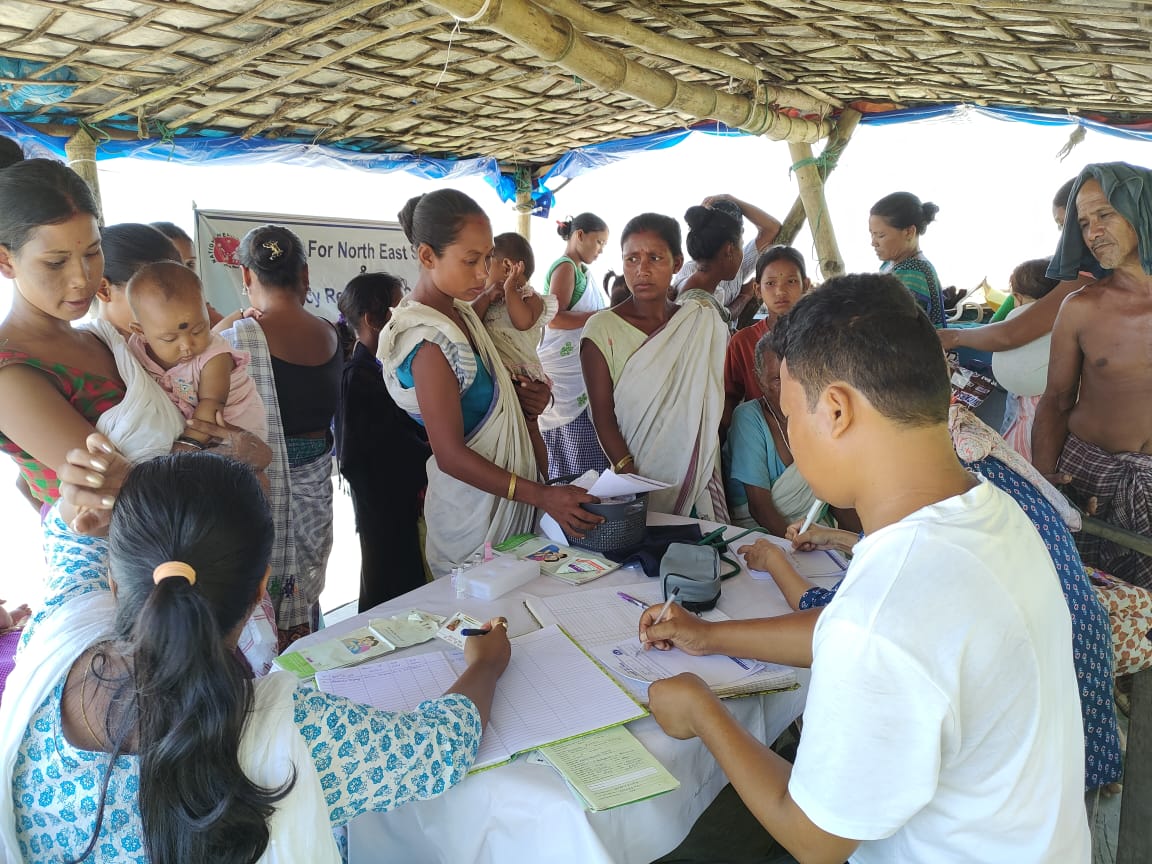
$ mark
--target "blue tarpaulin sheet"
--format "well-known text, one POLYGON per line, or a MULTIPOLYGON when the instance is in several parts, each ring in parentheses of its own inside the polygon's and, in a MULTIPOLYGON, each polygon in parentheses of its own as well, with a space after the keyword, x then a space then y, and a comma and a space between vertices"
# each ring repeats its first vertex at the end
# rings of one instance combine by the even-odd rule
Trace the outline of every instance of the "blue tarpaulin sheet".
MULTIPOLYGON (((516 183, 493 158, 450 160, 403 153, 377 153, 305 142, 205 135, 127 141, 107 140, 97 146, 97 160, 127 157, 189 163, 246 164, 273 162, 305 166, 342 166, 378 171, 403 171, 430 179, 482 176, 505 202, 516 199, 516 183)), ((633 138, 602 142, 569 151, 537 182, 532 192, 534 215, 546 216, 555 199, 549 183, 578 176, 640 152, 672 148, 693 133, 726 136, 746 134, 719 123, 709 122, 686 128, 680 128, 633 138)), ((903 109, 863 115, 862 124, 883 125, 937 119, 974 113, 1000 120, 1051 126, 1082 126, 1101 133, 1135 140, 1152 141, 1152 123, 1113 125, 1090 118, 1020 109, 950 104, 903 109)), ((0 115, 0 133, 21 142, 28 155, 64 157, 65 137, 50 135, 31 125, 0 115)))

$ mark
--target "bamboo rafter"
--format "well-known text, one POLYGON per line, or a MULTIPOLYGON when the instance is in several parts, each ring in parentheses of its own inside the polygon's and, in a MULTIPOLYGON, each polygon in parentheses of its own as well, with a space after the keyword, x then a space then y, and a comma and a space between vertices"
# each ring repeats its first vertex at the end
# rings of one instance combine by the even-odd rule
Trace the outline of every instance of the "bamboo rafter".
MULTIPOLYGON (((585 57, 611 56, 586 74, 560 68, 534 48, 490 30, 457 22, 423 0, 5 0, 0 18, 0 57, 48 65, 0 78, 0 112, 11 111, 4 90, 28 87, 64 68, 76 78, 70 97, 52 105, 26 104, 15 116, 43 124, 83 118, 102 124, 119 117, 125 129, 200 131, 299 138, 449 156, 483 155, 541 165, 577 146, 682 127, 704 117, 756 129, 781 106, 799 107, 798 127, 822 121, 829 106, 862 100, 910 105, 959 101, 1122 116, 1152 116, 1152 4, 1146 2, 1042 0, 725 0, 530 0, 572 23, 566 35, 585 57), (658 96, 634 88, 659 81, 658 96)), ((448 0, 475 9, 479 0, 448 0)))

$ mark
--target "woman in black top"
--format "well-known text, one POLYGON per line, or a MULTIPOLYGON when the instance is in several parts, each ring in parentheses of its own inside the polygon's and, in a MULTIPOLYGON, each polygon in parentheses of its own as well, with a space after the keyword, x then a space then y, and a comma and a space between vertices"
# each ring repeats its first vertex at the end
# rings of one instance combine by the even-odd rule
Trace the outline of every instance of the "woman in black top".
POLYGON ((343 355, 335 326, 305 309, 309 283, 307 257, 300 239, 290 229, 268 224, 248 232, 242 240, 238 252, 244 286, 250 296, 255 318, 267 342, 289 468, 291 561, 281 596, 292 600, 287 609, 281 598, 273 595, 283 646, 319 626, 319 602, 333 539, 331 428, 339 397, 343 355))
POLYGON ((340 403, 336 418, 337 454, 340 470, 350 485, 361 549, 361 572, 359 608, 362 612, 425 583, 425 574, 418 529, 427 477, 425 465, 431 453, 424 430, 394 403, 386 388, 376 356, 381 330, 404 293, 404 282, 386 273, 364 273, 350 280, 339 299, 339 309, 358 339, 343 372, 340 403))

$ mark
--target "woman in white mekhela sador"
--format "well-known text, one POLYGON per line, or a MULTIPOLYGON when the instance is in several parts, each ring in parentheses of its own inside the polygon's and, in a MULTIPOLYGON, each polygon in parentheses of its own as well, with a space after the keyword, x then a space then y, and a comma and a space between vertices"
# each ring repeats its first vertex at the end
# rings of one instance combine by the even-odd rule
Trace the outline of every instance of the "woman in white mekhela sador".
POLYGON ((539 425, 549 456, 549 473, 551 477, 579 476, 589 470, 601 471, 608 465, 597 440, 588 409, 588 398, 580 360, 580 344, 584 327, 591 316, 606 307, 604 292, 588 276, 587 266, 598 258, 608 240, 608 226, 599 216, 586 212, 558 224, 558 235, 566 241, 565 254, 552 264, 545 278, 544 292, 557 298, 561 309, 549 323, 538 350, 540 361, 551 381, 553 402, 540 416, 539 425))
POLYGON ((668 489, 650 494, 649 509, 727 523, 728 517, 721 476, 718 430, 724 406, 723 369, 728 330, 715 300, 704 291, 690 290, 680 296, 680 306, 668 299, 672 277, 683 261, 679 223, 669 217, 650 213, 635 217, 626 225, 622 237, 623 270, 632 296, 614 308, 595 314, 585 327, 580 351, 594 424, 602 448, 616 473, 635 473, 671 484, 668 489))
POLYGON ((480 207, 467 195, 448 188, 411 199, 398 216, 420 264, 420 274, 414 289, 394 310, 380 337, 379 355, 388 389, 396 403, 426 428, 434 456, 429 460, 425 515, 427 527, 426 556, 433 575, 443 576, 487 542, 496 542, 533 528, 537 508, 551 514, 570 536, 580 536, 600 519, 579 506, 597 500, 573 486, 548 486, 536 481, 547 471, 547 457, 536 419, 550 397, 547 384, 511 376, 471 304, 484 290, 494 245, 490 222, 480 207))

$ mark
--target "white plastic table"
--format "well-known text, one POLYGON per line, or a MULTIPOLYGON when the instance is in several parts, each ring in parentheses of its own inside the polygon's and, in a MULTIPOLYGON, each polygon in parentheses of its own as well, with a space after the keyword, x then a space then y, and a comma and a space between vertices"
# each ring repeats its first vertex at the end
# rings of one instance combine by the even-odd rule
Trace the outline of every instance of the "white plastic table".
MULTIPOLYGON (((546 862, 550 864, 645 864, 674 849, 728 781, 700 740, 680 741, 667 737, 650 716, 627 726, 681 783, 679 790, 600 813, 587 812, 556 771, 520 756, 514 762, 470 776, 437 799, 406 804, 389 813, 364 815, 349 824, 350 864, 441 862, 445 864, 508 864, 546 862)), ((368 620, 416 608, 447 616, 460 609, 483 620, 502 614, 508 619, 511 637, 535 630, 538 626, 522 602, 525 595, 548 596, 582 590, 544 575, 521 588, 491 602, 456 597, 449 579, 440 579, 300 641, 299 645, 324 640, 365 625, 368 620)), ((763 742, 772 743, 803 710, 809 671, 798 669, 799 690, 727 700, 726 705, 743 726, 763 742)), ((744 571, 724 582, 718 607, 732 618, 769 617, 790 611, 774 582, 754 580, 744 571)), ((644 581, 642 570, 623 568, 586 585, 591 588, 644 581)), ((665 526, 694 520, 650 513, 649 524, 665 526)), ((445 650, 444 642, 433 640, 404 653, 445 650)), ((719 525, 699 522, 706 533, 719 525)), ((735 536, 741 529, 731 528, 725 534, 735 536)))

